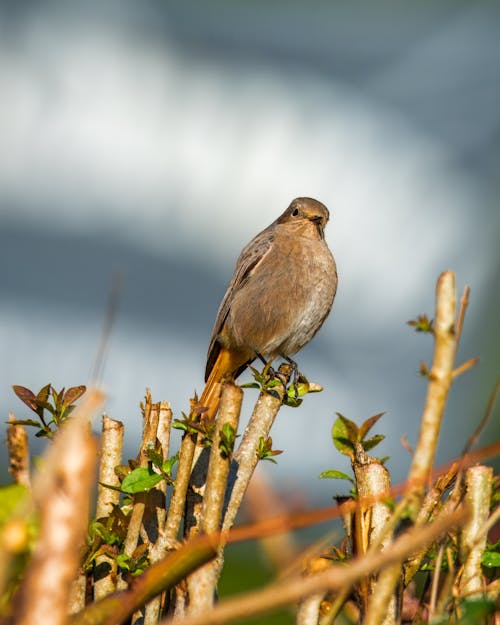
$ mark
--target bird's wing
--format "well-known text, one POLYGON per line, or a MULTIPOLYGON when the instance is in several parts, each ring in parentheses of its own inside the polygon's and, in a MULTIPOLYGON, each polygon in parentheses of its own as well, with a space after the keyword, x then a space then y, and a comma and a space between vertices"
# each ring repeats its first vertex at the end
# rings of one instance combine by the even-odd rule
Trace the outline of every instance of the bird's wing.
POLYGON ((227 289, 218 311, 212 334, 207 356, 207 360, 205 376, 205 381, 207 380, 210 373, 220 351, 220 345, 218 338, 221 332, 230 309, 234 295, 246 282, 255 269, 269 251, 273 240, 272 232, 270 231, 271 227, 268 227, 254 238, 242 251, 237 261, 235 270, 231 281, 227 289))

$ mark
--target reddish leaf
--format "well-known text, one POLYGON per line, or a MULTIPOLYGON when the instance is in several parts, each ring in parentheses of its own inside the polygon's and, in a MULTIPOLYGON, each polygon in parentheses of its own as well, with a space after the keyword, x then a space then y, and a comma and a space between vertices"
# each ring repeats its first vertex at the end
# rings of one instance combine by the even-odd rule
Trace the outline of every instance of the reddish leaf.
POLYGON ((53 414, 54 414, 55 411, 53 406, 49 403, 38 398, 38 396, 33 400, 34 404, 38 407, 37 413, 40 415, 43 411, 44 409, 47 410, 53 414))
POLYGON ((84 394, 86 390, 86 386, 82 385, 79 386, 71 387, 64 393, 63 400, 63 405, 71 405, 76 401, 84 394))
POLYGON ((43 402, 47 402, 51 388, 51 384, 49 383, 41 389, 40 390, 37 395, 37 399, 43 402))
POLYGON ((22 402, 35 412, 37 411, 37 406, 36 399, 37 399, 33 392, 27 388, 19 385, 13 385, 12 387, 15 393, 22 402))
POLYGON ((360 426, 359 431, 359 440, 362 441, 370 430, 385 413, 386 412, 382 412, 369 418, 360 426))

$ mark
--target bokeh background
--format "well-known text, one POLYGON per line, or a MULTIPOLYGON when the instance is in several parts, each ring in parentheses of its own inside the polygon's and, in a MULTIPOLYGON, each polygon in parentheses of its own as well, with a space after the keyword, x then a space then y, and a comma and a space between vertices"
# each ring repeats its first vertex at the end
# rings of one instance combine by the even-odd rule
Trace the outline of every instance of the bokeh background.
MULTIPOLYGON (((188 407, 188 397, 202 389, 206 350, 216 312, 241 247, 282 212, 294 196, 310 195, 326 203, 333 215, 326 235, 338 261, 339 288, 333 312, 319 335, 298 357, 301 370, 326 388, 320 395, 309 396, 301 409, 283 408, 273 433, 274 446, 285 451, 277 464, 263 467, 276 488, 309 504, 326 503, 344 487, 317 478, 320 470, 349 467, 331 446, 330 431, 337 410, 357 422, 384 410, 387 414, 376 430, 387 435, 379 454, 389 456, 394 480, 403 480, 410 458, 399 442, 403 434, 414 444, 426 386, 417 376, 420 361, 431 356, 431 337, 415 334, 405 323, 421 312, 433 313, 435 281, 442 269, 455 269, 459 291, 468 283, 473 291, 458 360, 479 356, 482 363, 457 381, 447 410, 438 460, 443 462, 458 454, 482 415, 500 366, 500 218, 499 201, 500 69, 500 5, 496 2, 347 3, 313 2, 106 2, 64 3, 43 1, 0 4, 0 409, 5 418, 11 408, 20 419, 28 415, 9 387, 18 383, 36 390, 48 382, 58 387, 87 383, 95 362, 113 274, 123 275, 118 315, 112 330, 102 381, 108 396, 106 412, 126 423, 128 456, 135 456, 141 425, 138 405, 147 385, 156 400, 170 400, 177 416, 188 407)), ((484 443, 498 436, 498 410, 483 439, 484 443)), ((245 414, 256 398, 255 391, 246 392, 245 414)), ((7 480, 5 459, 1 479, 7 480)))

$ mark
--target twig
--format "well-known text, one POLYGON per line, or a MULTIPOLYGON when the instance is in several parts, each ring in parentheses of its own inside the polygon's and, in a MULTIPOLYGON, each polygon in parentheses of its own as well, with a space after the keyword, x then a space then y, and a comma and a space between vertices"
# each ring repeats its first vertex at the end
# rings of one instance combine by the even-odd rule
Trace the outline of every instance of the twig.
MULTIPOLYGON (((171 424, 173 415, 169 402, 162 402, 153 405, 152 409, 158 411, 157 439, 161 449, 162 458, 167 459, 169 454, 171 424)), ((156 515, 158 532, 156 541, 149 550, 149 559, 151 563, 155 563, 159 561, 167 555, 168 551, 172 546, 165 537, 164 531, 167 513, 164 506, 156 506, 156 515)), ((145 607, 144 614, 144 625, 156 625, 160 617, 161 611, 161 606, 164 601, 160 594, 151 600, 145 607)), ((156 488, 160 490, 166 497, 167 481, 162 481, 156 488)))
MULTIPOLYGON (((419 526, 428 522, 441 501, 443 494, 450 487, 457 474, 458 466, 456 462, 445 475, 439 477, 435 484, 427 493, 417 514, 415 525, 419 526)), ((419 569, 427 550, 422 550, 417 553, 412 555, 405 564, 404 571, 404 584, 405 588, 419 569)), ((449 508, 453 509, 455 506, 455 501, 451 501, 444 507, 447 512, 449 508)))
POLYGON ((80 613, 72 617, 69 621, 70 625, 118 625, 122 623, 136 610, 160 593, 171 588, 195 569, 215 556, 217 549, 217 537, 204 535, 196 538, 185 544, 162 560, 151 566, 141 575, 136 578, 130 589, 123 591, 118 591, 88 606, 80 613))
POLYGON ((228 505, 224 516, 222 528, 225 532, 232 527, 249 483, 259 459, 257 453, 260 438, 267 439, 272 426, 282 404, 285 385, 274 387, 273 391, 277 394, 272 394, 264 392, 260 394, 242 438, 240 445, 234 455, 234 460, 237 467, 236 479, 231 489, 228 505))
POLYGON ((429 621, 431 621, 433 617, 436 608, 438 593, 439 583, 441 568, 442 561, 444 552, 444 546, 442 543, 439 547, 434 568, 434 573, 432 578, 432 582, 431 591, 428 610, 429 610, 429 621))
POLYGON ((470 287, 466 286, 463 291, 460 301, 460 307, 457 320, 455 332, 456 340, 456 345, 457 351, 461 338, 466 311, 469 303, 470 287))
POLYGON ((9 471, 12 475, 15 482, 29 488, 31 487, 30 472, 29 445, 26 430, 23 425, 13 423, 15 420, 14 414, 11 412, 8 419, 9 423, 7 429, 7 444, 10 464, 9 471))
MULTIPOLYGON (((439 278, 436 290, 436 310, 434 330, 435 345, 433 362, 429 375, 428 390, 423 412, 420 433, 408 477, 406 494, 398 506, 391 522, 392 525, 406 507, 412 507, 415 515, 425 494, 425 487, 431 475, 443 415, 447 397, 452 381, 452 375, 457 346, 455 321, 456 307, 455 277, 452 271, 444 271, 439 278)), ((393 565, 384 569, 379 576, 376 593, 371 595, 366 615, 365 625, 379 625, 385 621, 387 604, 391 599, 394 591, 401 578, 401 566, 393 565)), ((464 299, 462 309, 461 329, 466 306, 466 299, 464 299)))
POLYGON ((413 528, 401 536, 384 552, 369 554, 348 564, 336 565, 317 575, 305 578, 301 576, 270 585, 263 589, 223 601, 211 611, 199 616, 189 617, 183 620, 164 620, 161 625, 219 625, 261 614, 290 604, 311 595, 350 586, 362 577, 369 575, 392 564, 401 562, 413 551, 430 543, 452 527, 462 523, 467 516, 466 510, 457 510, 450 515, 421 528, 413 528))
POLYGON ((470 369, 474 366, 479 363, 480 359, 476 357, 477 358, 471 358, 455 369, 453 370, 452 375, 453 379, 461 375, 470 369))
MULTIPOLYGON (((224 430, 228 425, 234 435, 237 431, 243 395, 241 388, 229 383, 223 384, 216 429, 211 447, 206 481, 205 494, 202 505, 200 521, 200 528, 203 533, 217 532, 220 528, 231 458, 231 450, 224 451, 224 430)), ((189 614, 201 613, 212 607, 216 588, 223 561, 223 546, 221 543, 217 559, 200 568, 188 578, 189 606, 189 614)))
MULTIPOLYGON (((372 545, 374 549, 387 548, 392 539, 391 533, 387 529, 391 513, 387 505, 383 501, 379 501, 369 506, 361 505, 355 514, 354 534, 355 554, 365 554, 372 545)), ((390 496, 390 478, 387 469, 378 461, 366 454, 361 444, 357 444, 353 464, 358 495, 361 500, 368 498, 377 499, 390 496)), ((380 583, 374 579, 368 579, 362 581, 363 587, 361 593, 365 603, 362 613, 364 614, 371 595, 380 593, 380 583)), ((395 597, 393 596, 386 601, 385 606, 386 615, 384 623, 391 625, 395 622, 395 597)))
POLYGON ((111 334, 112 328, 115 320, 121 293, 123 280, 123 276, 121 272, 115 271, 111 278, 111 287, 109 293, 104 322, 96 357, 91 377, 92 383, 97 385, 103 373, 106 356, 111 334))
MULTIPOLYGON (((121 464, 124 429, 122 422, 111 419, 105 413, 102 418, 102 426, 101 449, 99 469, 99 478, 96 509, 96 519, 108 517, 114 505, 119 505, 120 492, 104 485, 113 486, 119 488, 120 484, 118 477, 115 472, 115 467, 121 464)), ((103 554, 97 556, 94 573, 94 600, 99 599, 111 593, 116 589, 117 575, 117 566, 116 559, 103 554)))
POLYGON ((456 350, 455 319, 456 304, 455 281, 454 274, 450 271, 442 273, 437 283, 436 298, 436 317, 434 329, 435 347, 433 363, 429 376, 428 391, 422 417, 420 433, 408 478, 409 487, 419 501, 423 497, 424 489, 431 473, 438 439, 442 416, 444 411, 447 395, 451 384, 453 367, 456 350))
POLYGON ((486 533, 482 532, 488 520, 492 489, 493 475, 493 468, 479 465, 468 469, 465 476, 465 502, 470 507, 471 515, 462 528, 459 553, 463 568, 459 583, 459 588, 461 595, 477 595, 483 592, 485 586, 483 577, 481 560, 486 544, 486 533))

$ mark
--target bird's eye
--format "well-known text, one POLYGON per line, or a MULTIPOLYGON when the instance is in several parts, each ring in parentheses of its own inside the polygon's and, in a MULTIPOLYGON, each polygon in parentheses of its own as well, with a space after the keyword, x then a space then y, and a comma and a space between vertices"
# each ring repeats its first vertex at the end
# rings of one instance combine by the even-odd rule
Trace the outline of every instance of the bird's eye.
POLYGON ((299 210, 297 208, 293 210, 292 215, 293 216, 297 216, 299 214, 299 210))

